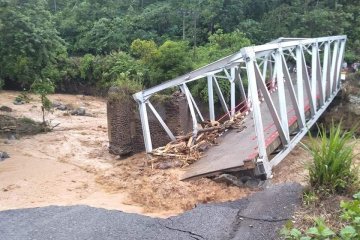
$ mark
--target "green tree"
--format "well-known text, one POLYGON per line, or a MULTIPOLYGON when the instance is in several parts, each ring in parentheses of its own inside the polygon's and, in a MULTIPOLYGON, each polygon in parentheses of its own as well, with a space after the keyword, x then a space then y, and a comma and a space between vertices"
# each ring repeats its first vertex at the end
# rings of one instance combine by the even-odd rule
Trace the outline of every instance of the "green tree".
POLYGON ((152 60, 153 57, 157 54, 158 54, 158 50, 157 46, 155 42, 151 40, 143 40, 137 39, 132 42, 130 49, 131 54, 135 57, 139 58, 146 64, 150 64, 152 60))
POLYGON ((116 18, 111 20, 107 18, 102 18, 95 22, 93 27, 88 31, 85 34, 77 43, 76 47, 87 53, 100 54, 108 54, 112 51, 117 50, 124 50, 128 48, 128 43, 126 37, 123 32, 125 27, 123 22, 121 18, 116 18))
POLYGON ((38 79, 33 82, 31 86, 31 90, 36 94, 40 96, 41 103, 42 115, 43 125, 46 126, 47 124, 45 118, 45 116, 46 112, 50 111, 52 106, 52 105, 51 101, 47 98, 47 95, 50 94, 54 93, 55 89, 55 87, 53 83, 48 79, 42 80, 44 79, 38 79))
POLYGON ((167 80, 169 80, 185 73, 192 69, 192 62, 189 53, 190 49, 187 42, 177 42, 168 40, 158 48, 156 52, 152 54, 151 61, 147 63, 149 70, 149 84, 152 85, 158 84, 167 80))
MULTIPOLYGON (((217 32, 209 36, 209 43, 203 46, 199 47, 198 52, 198 56, 194 64, 196 68, 203 66, 221 58, 239 51, 242 48, 250 45, 251 41, 245 35, 245 34, 238 30, 230 33, 223 33, 223 30, 219 29, 217 32)), ((197 81, 191 86, 191 90, 194 95, 200 97, 204 101, 208 101, 208 97, 207 86, 206 82, 202 81, 197 81)), ((230 86, 227 81, 219 81, 219 84, 226 99, 230 98, 230 86)), ((218 101, 218 99, 215 100, 218 101)))
MULTIPOLYGON (((251 43, 261 44, 280 37, 315 37, 339 34, 346 34, 348 38, 345 58, 349 63, 360 60, 360 6, 357 0, 210 0, 133 0, 129 1, 119 0, 12 0, 0 0, 0 80, 5 86, 27 87, 37 78, 53 80, 59 90, 71 85, 82 84, 105 87, 121 73, 141 81, 147 87, 175 77, 195 67, 199 67, 235 52, 251 43)), ((200 86, 200 91, 206 95, 205 90, 200 86)))
POLYGON ((208 37, 209 43, 202 46, 198 48, 198 55, 195 64, 196 67, 200 67, 210 63, 228 55, 238 52, 242 48, 250 45, 251 43, 250 39, 248 39, 242 31, 236 30, 230 33, 225 33, 220 29, 213 34, 208 37))
POLYGON ((94 71, 93 73, 94 77, 97 81, 96 85, 102 88, 106 88, 112 85, 113 82, 118 80, 122 76, 126 75, 126 78, 137 81, 141 85, 144 81, 144 75, 146 71, 144 66, 138 62, 128 54, 124 52, 114 52, 104 57, 97 57, 94 62, 94 71))
POLYGON ((66 51, 63 40, 59 36, 53 24, 50 12, 45 9, 45 1, 35 0, 28 2, 20 1, 7 1, 1 0, 0 3, 0 66, 0 78, 4 80, 8 84, 12 83, 22 87, 27 87, 37 78, 43 79, 47 77, 45 69, 56 65, 59 58, 66 58, 66 51))
POLYGON ((142 64, 146 66, 148 74, 146 80, 145 85, 149 86, 161 83, 162 82, 176 77, 189 71, 193 68, 191 59, 189 54, 190 50, 188 42, 182 41, 177 41, 177 42, 169 40, 165 42, 159 47, 152 41, 144 40, 140 40, 138 39, 132 42, 131 49, 131 53, 140 60, 142 64))

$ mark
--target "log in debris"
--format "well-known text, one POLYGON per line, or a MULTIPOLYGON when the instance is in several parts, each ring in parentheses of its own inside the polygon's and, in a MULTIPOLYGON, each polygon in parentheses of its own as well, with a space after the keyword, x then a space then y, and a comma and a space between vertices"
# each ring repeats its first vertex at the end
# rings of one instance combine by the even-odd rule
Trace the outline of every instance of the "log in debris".
POLYGON ((242 131, 245 127, 243 123, 245 117, 241 114, 237 114, 234 118, 223 123, 216 121, 206 121, 201 124, 202 129, 198 129, 196 133, 192 133, 182 136, 177 136, 175 140, 164 146, 154 149, 150 154, 150 162, 156 168, 164 168, 164 166, 168 166, 168 168, 181 166, 182 167, 186 166, 196 161, 202 157, 205 150, 211 146, 218 144, 218 138, 222 135, 229 129, 237 129, 238 132, 242 131), (170 164, 175 163, 177 164, 170 164))

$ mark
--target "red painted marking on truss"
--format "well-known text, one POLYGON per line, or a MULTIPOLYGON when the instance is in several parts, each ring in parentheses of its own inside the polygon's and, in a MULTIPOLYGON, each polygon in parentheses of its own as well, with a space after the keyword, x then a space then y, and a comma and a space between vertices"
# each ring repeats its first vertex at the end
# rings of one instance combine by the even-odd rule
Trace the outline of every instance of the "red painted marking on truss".
MULTIPOLYGON (((265 139, 265 143, 266 147, 267 147, 273 143, 279 135, 278 131, 276 130, 272 132, 269 134, 271 135, 266 138, 265 139)), ((290 125, 294 124, 297 120, 297 118, 296 116, 292 116, 288 121, 289 125, 290 125)), ((248 159, 253 159, 259 154, 257 153, 259 152, 255 151, 248 155, 248 159)), ((276 124, 273 123, 271 124, 269 124, 265 130, 264 128, 264 132, 269 129, 276 124)), ((307 102, 307 104, 304 108, 305 112, 306 111, 310 109, 309 102, 307 102)), ((295 111, 293 107, 292 109, 289 110, 288 113, 295 111)), ((254 140, 256 139, 256 135, 251 139, 254 140)), ((254 150, 257 150, 258 148, 259 147, 255 147, 254 150)))

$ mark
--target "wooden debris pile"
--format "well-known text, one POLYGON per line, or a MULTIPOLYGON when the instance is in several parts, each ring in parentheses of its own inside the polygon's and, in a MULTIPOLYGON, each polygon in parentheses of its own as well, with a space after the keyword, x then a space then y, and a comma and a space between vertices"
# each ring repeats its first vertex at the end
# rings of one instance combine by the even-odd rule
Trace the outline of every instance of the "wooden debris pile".
POLYGON ((177 136, 175 140, 166 145, 153 150, 150 154, 151 159, 150 162, 156 168, 160 168, 162 169, 174 167, 183 167, 193 163, 202 157, 205 150, 211 146, 218 144, 218 138, 222 135, 229 129, 237 129, 238 133, 246 127, 243 125, 244 117, 240 112, 232 120, 228 120, 221 124, 217 121, 206 121, 201 123, 202 128, 198 130, 196 134, 192 133, 182 136, 177 136))

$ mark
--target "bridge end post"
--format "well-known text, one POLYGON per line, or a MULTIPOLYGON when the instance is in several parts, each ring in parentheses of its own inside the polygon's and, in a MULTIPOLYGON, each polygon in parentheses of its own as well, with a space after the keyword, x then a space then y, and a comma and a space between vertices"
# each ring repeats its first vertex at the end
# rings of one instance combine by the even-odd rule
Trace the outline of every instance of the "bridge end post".
POLYGON ((213 121, 215 120, 214 103, 213 85, 213 77, 212 75, 208 75, 207 78, 208 95, 209 109, 209 117, 211 121, 213 121))
POLYGON ((255 71, 256 57, 255 53, 251 47, 247 47, 240 50, 245 60, 248 78, 249 86, 249 99, 252 105, 253 110, 252 112, 257 140, 258 144, 258 158, 256 162, 257 166, 255 170, 255 174, 262 176, 266 176, 266 178, 270 178, 272 174, 271 171, 271 166, 268 160, 266 149, 266 147, 262 117, 260 107, 260 103, 258 95, 258 91, 257 82, 255 71))
POLYGON ((142 92, 139 92, 133 95, 134 100, 135 99, 139 106, 139 110, 140 118, 142 126, 143 135, 146 152, 148 153, 152 152, 153 148, 152 147, 152 142, 150 134, 150 129, 148 119, 146 102, 143 96, 142 92))

